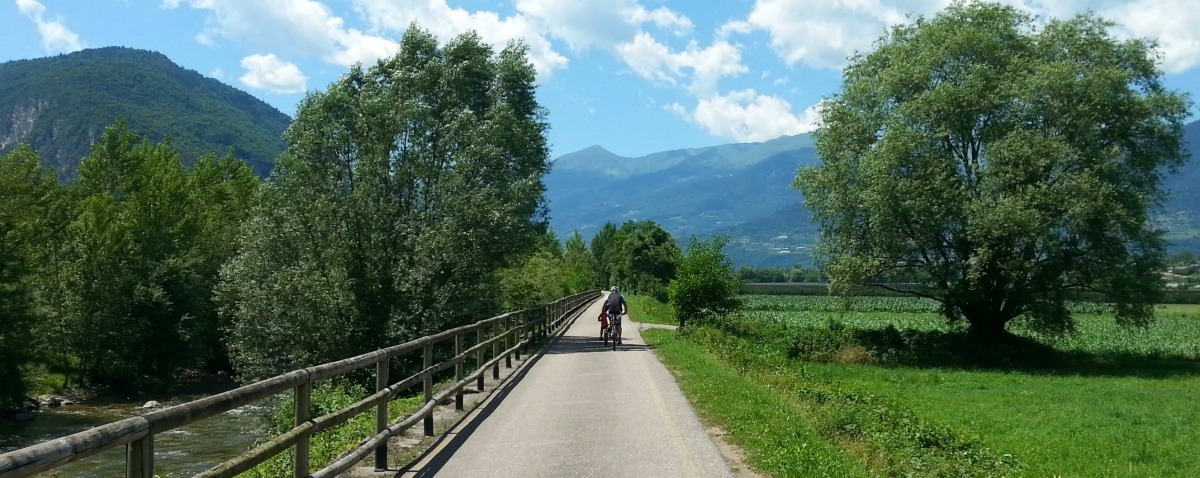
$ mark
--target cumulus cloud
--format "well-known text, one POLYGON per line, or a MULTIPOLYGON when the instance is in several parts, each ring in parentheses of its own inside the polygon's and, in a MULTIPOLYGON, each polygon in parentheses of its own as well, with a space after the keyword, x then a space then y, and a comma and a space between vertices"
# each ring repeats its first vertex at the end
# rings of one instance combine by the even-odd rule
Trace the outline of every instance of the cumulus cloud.
POLYGON ((280 59, 273 54, 253 55, 243 58, 241 65, 247 72, 238 79, 245 85, 254 89, 265 90, 273 93, 284 94, 303 93, 307 88, 307 78, 296 65, 280 59))
POLYGON ((414 22, 444 41, 468 30, 476 31, 484 41, 500 49, 513 40, 521 40, 528 48, 528 57, 542 78, 548 77, 553 71, 567 67, 568 61, 565 56, 555 51, 550 41, 529 18, 520 14, 502 18, 498 13, 487 11, 470 11, 460 8, 450 7, 445 0, 354 0, 355 7, 372 26, 374 30, 402 33, 414 22))
MULTIPOLYGON (((746 19, 728 22, 720 28, 719 35, 725 37, 735 34, 763 31, 769 35, 771 48, 787 63, 822 69, 838 69, 844 66, 848 57, 859 51, 865 51, 893 25, 909 22, 908 13, 928 17, 947 7, 951 0, 849 0, 833 2, 822 0, 757 0, 746 19)), ((1118 23, 1117 34, 1126 37, 1143 37, 1157 40, 1164 55, 1163 69, 1171 73, 1185 71, 1200 64, 1200 30, 1194 27, 1200 23, 1200 3, 1190 0, 1062 0, 1051 2, 1036 0, 998 0, 1003 3, 1028 11, 1043 20, 1050 18, 1068 18, 1089 10, 1118 23)))
POLYGON ((683 51, 675 52, 649 34, 641 31, 633 40, 617 47, 617 52, 624 62, 639 76, 668 85, 676 85, 685 80, 687 89, 695 95, 709 95, 715 92, 720 78, 744 73, 749 70, 741 62, 741 52, 737 47, 725 41, 718 41, 705 48, 700 48, 694 41, 683 51))
POLYGON ((16 5, 19 11, 36 24, 41 40, 43 49, 52 53, 67 53, 80 50, 84 46, 78 35, 65 26, 61 21, 45 19, 45 6, 36 0, 16 0, 16 5))
MULTIPOLYGON (((356 62, 370 64, 397 51, 398 45, 392 40, 347 27, 345 20, 333 14, 327 6, 317 0, 261 0, 250 2, 239 0, 186 0, 187 5, 194 9, 207 10, 210 14, 206 28, 195 37, 199 43, 211 45, 220 40, 237 42, 251 49, 278 51, 291 56, 313 56, 334 64, 348 66, 356 62)), ((177 8, 184 4, 185 0, 164 0, 164 8, 177 8)))
POLYGON ((906 0, 887 2, 880 0, 861 0, 830 2, 823 0, 758 0, 745 20, 730 22, 723 26, 719 32, 723 35, 761 30, 768 33, 771 45, 781 59, 790 64, 800 63, 810 67, 832 69, 841 68, 847 57, 857 51, 865 50, 891 26, 907 21, 906 12, 926 13, 935 12, 949 4, 950 0, 906 0))
POLYGON ((682 35, 694 28, 691 20, 679 13, 663 7, 652 10, 647 9, 636 0, 582 1, 538 0, 516 0, 516 9, 541 31, 545 31, 551 36, 565 41, 572 50, 581 51, 593 48, 606 48, 629 41, 639 32, 650 26, 666 29, 674 34, 682 35))
POLYGON ((1169 73, 1177 73, 1189 70, 1200 64, 1200 30, 1195 26, 1200 25, 1200 3, 1190 0, 1140 0, 1114 6, 1100 12, 1102 16, 1119 22, 1129 35, 1136 37, 1143 37, 1157 40, 1163 54, 1163 69, 1169 73))
POLYGON ((793 113, 789 102, 776 96, 761 94, 751 88, 723 94, 717 94, 700 99, 695 109, 688 115, 683 107, 677 104, 668 105, 668 111, 686 116, 689 120, 703 128, 712 135, 743 142, 755 142, 764 141, 786 135, 793 135, 813 131, 816 127, 818 115, 816 106, 810 107, 798 115, 793 113))

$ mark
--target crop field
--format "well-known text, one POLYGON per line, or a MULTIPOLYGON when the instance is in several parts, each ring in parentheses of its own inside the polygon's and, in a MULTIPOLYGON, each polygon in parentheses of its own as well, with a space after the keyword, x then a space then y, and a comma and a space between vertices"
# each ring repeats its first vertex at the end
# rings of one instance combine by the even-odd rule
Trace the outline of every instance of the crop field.
MULTIPOLYGON (((668 351, 686 342, 705 349, 722 364, 792 402, 808 421, 804 427, 821 436, 844 457, 860 464, 870 476, 1200 476, 1200 454, 1194 453, 1200 440, 1200 409, 1194 402, 1200 395, 1200 308, 1189 305, 1158 306, 1157 321, 1145 330, 1118 327, 1104 304, 1072 303, 1077 333, 1060 337, 1042 336, 1016 323, 1008 327, 1018 338, 1016 344, 988 352, 961 346, 962 329, 944 322, 934 301, 894 297, 858 298, 849 302, 829 297, 748 295, 742 314, 707 331, 694 331, 679 342, 659 337, 668 351), (963 359, 983 355, 989 360, 963 359)), ((731 422, 726 426, 755 430, 749 425, 731 422)))
MULTIPOLYGON (((1111 355, 1131 355, 1149 358, 1173 358, 1200 359, 1200 306, 1192 304, 1170 304, 1157 306, 1155 323, 1146 329, 1122 327, 1114 322, 1109 308, 1104 304, 1081 302, 1068 305, 1077 322, 1075 334, 1061 337, 1048 336, 1026 329, 1019 321, 1009 326, 1015 334, 1049 344, 1059 351, 1111 355)), ((906 297, 860 297, 847 300, 837 297, 762 295, 743 295, 745 315, 749 318, 802 326, 824 326, 832 321, 853 329, 879 329, 890 325, 901 330, 944 331, 961 330, 948 324, 938 313, 938 303, 929 299, 906 297)))

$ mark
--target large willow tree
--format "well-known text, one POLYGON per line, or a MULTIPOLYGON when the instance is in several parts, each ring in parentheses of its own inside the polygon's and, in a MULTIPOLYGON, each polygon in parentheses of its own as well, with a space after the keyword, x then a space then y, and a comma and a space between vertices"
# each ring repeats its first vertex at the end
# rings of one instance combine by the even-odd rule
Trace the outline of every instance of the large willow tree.
POLYGON ((871 52, 854 57, 844 73, 843 91, 823 105, 816 143, 821 164, 801 171, 796 181, 822 229, 821 243, 829 277, 839 286, 863 285, 879 277, 915 270, 931 280, 930 298, 940 301, 949 320, 967 320, 971 332, 988 338, 1002 335, 1008 322, 1020 316, 1045 329, 1069 330, 1074 323, 1064 303, 1073 289, 1092 289, 1108 294, 1120 323, 1143 324, 1152 319, 1152 305, 1158 295, 1164 243, 1150 215, 1162 200, 1161 177, 1186 159, 1181 144, 1182 125, 1188 113, 1188 99, 1163 87, 1154 43, 1139 39, 1119 40, 1110 32, 1114 24, 1089 14, 1039 25, 1033 18, 1011 7, 992 3, 956 3, 933 18, 895 27, 871 52))
POLYGON ((223 294, 234 362, 248 378, 355 354, 474 320, 498 311, 498 271, 530 249, 545 229, 542 176, 547 172, 548 152, 544 112, 535 99, 535 73, 520 43, 496 52, 473 33, 464 34, 441 46, 429 32, 413 27, 403 36, 399 53, 365 70, 357 65, 324 92, 310 94, 301 104, 295 121, 284 136, 288 145, 244 232, 239 256, 225 267, 223 294))

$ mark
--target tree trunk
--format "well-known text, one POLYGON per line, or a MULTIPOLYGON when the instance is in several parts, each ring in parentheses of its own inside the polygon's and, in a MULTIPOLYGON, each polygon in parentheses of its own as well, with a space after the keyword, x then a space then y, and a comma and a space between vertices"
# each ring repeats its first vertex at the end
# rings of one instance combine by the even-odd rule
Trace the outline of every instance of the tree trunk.
POLYGON ((1004 318, 1001 314, 992 312, 988 313, 978 313, 963 316, 969 323, 968 333, 972 337, 984 341, 996 341, 1001 340, 1009 335, 1005 328, 1009 319, 1004 318))

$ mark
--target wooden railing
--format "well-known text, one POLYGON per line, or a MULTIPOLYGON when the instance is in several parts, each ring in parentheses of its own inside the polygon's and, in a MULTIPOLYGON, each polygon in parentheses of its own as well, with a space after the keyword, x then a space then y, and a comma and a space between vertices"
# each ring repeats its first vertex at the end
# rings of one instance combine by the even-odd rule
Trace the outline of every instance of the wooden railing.
POLYGON ((294 390, 295 428, 233 459, 220 464, 198 475, 206 477, 230 477, 246 471, 290 448, 294 449, 293 474, 298 477, 332 477, 347 470, 373 452, 375 468, 387 468, 387 441, 422 420, 426 437, 434 434, 433 412, 436 405, 454 395, 457 410, 463 410, 463 388, 474 380, 479 391, 484 389, 484 374, 491 368, 494 379, 499 379, 501 360, 509 367, 533 343, 560 329, 600 295, 600 291, 588 291, 523 311, 513 312, 354 357, 290 372, 209 397, 107 424, 85 431, 0 455, 0 477, 24 477, 69 463, 121 445, 126 445, 126 477, 154 478, 154 437, 158 434, 294 390), (309 466, 309 440, 312 435, 340 424, 373 408, 376 415, 376 435, 367 438, 360 447, 311 474, 309 466), (317 418, 310 417, 311 391, 315 383, 371 366, 375 367, 377 392, 349 406, 317 418), (420 409, 396 423, 388 423, 387 402, 418 384, 423 386, 425 402, 420 409), (420 371, 397 382, 389 382, 390 360, 421 352, 423 367, 420 371), (454 367, 454 382, 439 391, 433 390, 434 375, 454 367), (453 356, 439 363, 433 363, 434 347, 453 340, 453 356), (464 363, 471 358, 476 368, 470 373, 464 372, 464 363), (466 347, 465 340, 474 331, 473 345, 466 347))

